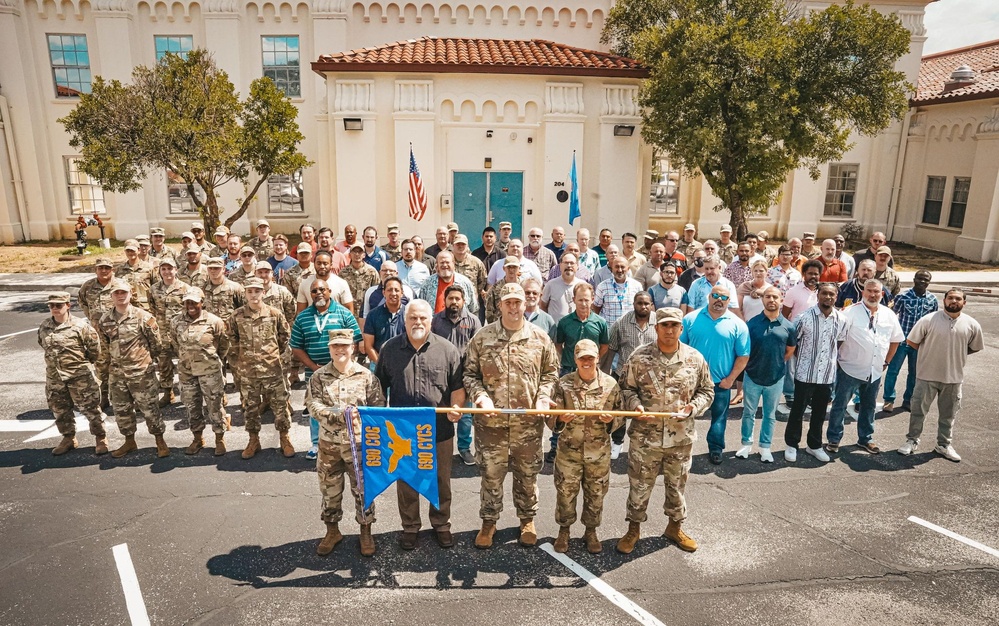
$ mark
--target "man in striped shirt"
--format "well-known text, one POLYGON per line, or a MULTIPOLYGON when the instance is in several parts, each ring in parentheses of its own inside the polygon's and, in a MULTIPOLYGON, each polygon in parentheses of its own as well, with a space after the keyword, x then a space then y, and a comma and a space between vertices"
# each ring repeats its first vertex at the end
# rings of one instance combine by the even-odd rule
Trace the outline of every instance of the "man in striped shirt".
MULTIPOLYGON (((904 335, 908 335, 918 320, 939 310, 939 303, 937 297, 927 291, 932 278, 931 272, 924 270, 916 271, 913 280, 913 287, 900 294, 892 303, 892 309, 896 314, 904 335)), ((906 382, 902 400, 902 411, 910 411, 910 402, 914 391, 916 376, 917 351, 902 341, 888 366, 884 379, 884 411, 889 413, 894 410, 894 402, 896 398, 896 381, 905 361, 908 361, 906 382)))

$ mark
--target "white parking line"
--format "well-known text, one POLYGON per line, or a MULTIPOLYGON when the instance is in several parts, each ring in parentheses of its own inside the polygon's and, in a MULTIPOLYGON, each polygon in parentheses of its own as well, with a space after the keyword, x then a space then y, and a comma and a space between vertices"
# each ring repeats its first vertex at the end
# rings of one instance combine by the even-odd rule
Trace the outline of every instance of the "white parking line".
POLYGON ((21 331, 0 336, 0 340, 31 332, 37 332, 37 329, 30 329, 21 331))
POLYGON ((913 516, 909 516, 908 521, 915 523, 956 540, 987 553, 994 557, 999 558, 999 550, 990 547, 941 527, 920 518, 913 516))
POLYGON ((54 419, 48 419, 46 420, 0 420, 0 432, 35 432, 42 431, 54 425, 54 419))
POLYGON ((596 576, 584 568, 572 559, 554 551, 551 543, 544 543, 540 548, 565 566, 595 590, 632 617, 641 624, 653 626, 666 626, 662 622, 596 576))
POLYGON ((135 572, 128 549, 127 544, 119 544, 112 548, 125 596, 130 621, 133 626, 148 626, 150 623, 135 572))

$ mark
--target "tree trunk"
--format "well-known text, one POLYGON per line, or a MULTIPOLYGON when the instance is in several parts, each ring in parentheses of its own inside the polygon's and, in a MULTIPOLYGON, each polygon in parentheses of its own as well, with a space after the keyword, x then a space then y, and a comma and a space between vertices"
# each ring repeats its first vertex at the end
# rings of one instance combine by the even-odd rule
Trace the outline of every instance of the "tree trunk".
POLYGON ((200 209, 201 216, 206 228, 206 233, 210 241, 214 236, 214 232, 219 226, 219 210, 215 194, 214 189, 205 189, 206 199, 204 204, 200 209))
MULTIPOLYGON (((248 193, 238 209, 225 221, 225 225, 230 228, 247 210, 249 204, 254 198, 259 189, 265 181, 268 176, 261 176, 255 184, 252 190, 248 193)), ((253 232, 252 224, 251 226, 251 232, 253 232)))
POLYGON ((735 241, 740 242, 744 240, 749 231, 746 221, 745 213, 742 201, 738 194, 731 194, 728 205, 731 215, 729 223, 733 230, 733 234, 735 241))

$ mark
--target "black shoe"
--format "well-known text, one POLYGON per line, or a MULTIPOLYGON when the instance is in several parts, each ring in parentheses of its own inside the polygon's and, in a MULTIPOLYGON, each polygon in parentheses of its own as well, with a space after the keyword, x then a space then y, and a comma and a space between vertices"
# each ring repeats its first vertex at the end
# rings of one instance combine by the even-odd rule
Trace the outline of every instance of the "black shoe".
POLYGON ((720 465, 723 459, 722 452, 709 452, 709 460, 712 464, 716 465, 720 465))
POLYGON ((452 533, 448 530, 437 530, 435 533, 436 540, 440 547, 445 548, 451 548, 453 545, 453 537, 452 533))
POLYGON ((910 403, 906 402, 903 402, 900 408, 902 412, 911 412, 911 408, 910 403))
POLYGON ((459 450, 459 456, 463 463, 467 466, 472 466, 476 465, 475 458, 471 451, 467 449, 459 450))
POLYGON ((309 411, 307 407, 303 408, 301 415, 304 416, 308 416, 310 415, 309 411))
POLYGON ((403 531, 400 535, 399 540, 399 544, 401 548, 408 551, 416 548, 417 546, 418 533, 414 532, 409 532, 403 531))
POLYGON ((556 456, 556 450, 557 449, 553 448, 544 454, 544 459, 546 463, 554 463, 556 456))

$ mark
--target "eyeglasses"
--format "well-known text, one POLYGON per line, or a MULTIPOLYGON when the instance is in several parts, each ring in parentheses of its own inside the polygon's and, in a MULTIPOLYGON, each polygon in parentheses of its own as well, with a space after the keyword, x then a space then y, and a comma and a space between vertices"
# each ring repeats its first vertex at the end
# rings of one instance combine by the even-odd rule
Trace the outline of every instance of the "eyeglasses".
POLYGON ((326 293, 330 291, 329 290, 325 288, 319 288, 315 289, 311 289, 310 292, 312 294, 326 293))
POLYGON ((525 290, 525 295, 540 295, 540 292, 535 290, 525 290))
POLYGON ((534 238, 540 238, 543 236, 541 235, 535 235, 533 234, 528 236, 533 239, 534 238))
POLYGON ((675 238, 667 238, 666 241, 671 242, 678 242, 679 240, 675 238))
POLYGON ((724 301, 727 301, 731 298, 727 295, 725 295, 716 293, 712 293, 711 296, 712 299, 724 301))
POLYGON ((251 257, 255 255, 252 253, 246 252, 248 253, 243 253, 239 256, 244 257, 251 257))

